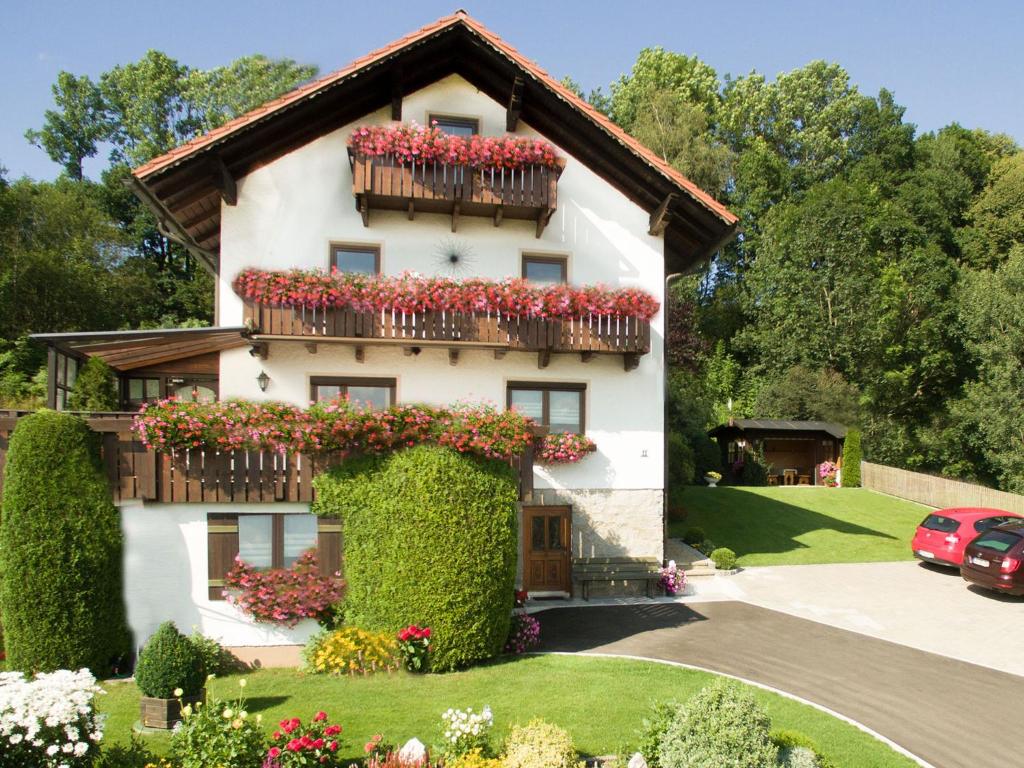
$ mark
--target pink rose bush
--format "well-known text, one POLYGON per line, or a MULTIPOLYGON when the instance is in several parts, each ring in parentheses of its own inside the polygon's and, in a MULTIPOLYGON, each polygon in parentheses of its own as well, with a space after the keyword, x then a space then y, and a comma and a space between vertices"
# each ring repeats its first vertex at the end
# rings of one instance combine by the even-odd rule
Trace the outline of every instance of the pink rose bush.
POLYGON ((532 615, 516 611, 512 616, 509 634, 505 647, 505 652, 512 654, 521 654, 538 646, 540 641, 540 622, 532 615))
POLYGON ((659 301, 645 291, 635 288, 612 289, 603 286, 537 285, 520 278, 508 278, 499 281, 476 278, 461 280, 444 277, 423 277, 407 272, 397 276, 373 275, 321 270, 269 270, 245 269, 233 281, 234 292, 243 299, 273 307, 319 309, 347 309, 359 312, 386 312, 407 313, 442 312, 491 315, 510 318, 577 319, 592 317, 629 317, 649 321, 660 309, 659 301))
POLYGON ((586 436, 574 433, 553 433, 544 436, 540 441, 537 449, 536 458, 537 462, 545 464, 564 463, 577 463, 597 448, 595 443, 586 436))
POLYGON ((292 627, 304 619, 322 620, 330 614, 332 607, 340 601, 344 592, 344 583, 332 576, 324 576, 320 572, 315 550, 309 550, 301 555, 289 569, 258 570, 238 557, 225 579, 225 599, 234 604, 257 622, 274 623, 292 627))
POLYGON ((542 140, 521 136, 486 137, 477 135, 466 137, 446 134, 435 124, 428 127, 413 122, 396 126, 382 125, 363 126, 355 129, 349 138, 348 145, 354 154, 369 156, 393 156, 400 165, 424 165, 430 163, 466 166, 477 169, 517 169, 532 165, 540 165, 553 169, 560 168, 562 163, 553 146, 542 140))
POLYGON ((301 720, 296 717, 283 719, 278 724, 278 728, 271 734, 271 745, 261 768, 294 768, 319 765, 332 766, 342 766, 344 762, 338 753, 341 743, 342 725, 329 723, 327 712, 318 711, 313 717, 308 725, 303 725, 301 720))

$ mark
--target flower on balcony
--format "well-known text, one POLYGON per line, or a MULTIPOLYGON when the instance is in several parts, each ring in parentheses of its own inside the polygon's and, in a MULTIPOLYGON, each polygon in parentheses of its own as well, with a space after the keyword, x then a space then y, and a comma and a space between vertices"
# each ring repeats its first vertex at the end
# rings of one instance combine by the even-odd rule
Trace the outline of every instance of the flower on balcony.
POLYGON ((402 165, 422 165, 435 162, 450 165, 461 165, 479 169, 521 168, 531 165, 540 165, 555 169, 561 167, 561 160, 553 146, 542 140, 521 136, 486 137, 477 135, 466 137, 446 134, 436 124, 425 126, 413 122, 394 126, 384 125, 361 126, 355 129, 348 139, 349 148, 356 154, 372 156, 392 156, 402 165))
MULTIPOLYGON (((234 400, 205 403, 182 401, 171 398, 142 405, 131 426, 145 447, 162 452, 197 449, 221 451, 274 451, 282 454, 297 453, 383 453, 425 443, 451 447, 457 451, 505 461, 522 454, 535 439, 532 431, 533 421, 513 410, 500 411, 487 405, 474 406, 462 404, 446 408, 412 404, 399 404, 380 410, 356 407, 345 398, 313 404, 308 410, 287 403, 234 400)), ((564 434, 554 441, 545 438, 540 451, 546 462, 579 461, 593 443, 583 436, 564 434)))
POLYGON ((559 463, 575 463, 585 458, 588 454, 596 449, 594 442, 584 435, 572 433, 554 433, 543 436, 537 449, 536 460, 540 463, 548 464, 559 463))
POLYGON ((442 312, 488 314, 520 318, 557 319, 575 319, 591 317, 630 317, 648 321, 660 310, 660 304, 652 295, 638 288, 608 288, 603 286, 537 285, 520 278, 509 278, 498 281, 474 278, 464 280, 442 277, 423 277, 407 272, 397 276, 387 276, 316 270, 269 270, 247 269, 238 274, 233 283, 234 291, 243 299, 267 306, 314 309, 331 308, 367 312, 392 311, 402 313, 442 312))

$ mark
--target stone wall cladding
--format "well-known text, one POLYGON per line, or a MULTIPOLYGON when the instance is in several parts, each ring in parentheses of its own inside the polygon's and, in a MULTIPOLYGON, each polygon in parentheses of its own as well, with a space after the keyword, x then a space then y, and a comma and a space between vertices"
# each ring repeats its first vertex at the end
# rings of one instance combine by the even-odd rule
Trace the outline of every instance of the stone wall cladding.
POLYGON ((596 557, 653 557, 660 561, 664 555, 663 546, 662 493, 660 489, 545 489, 535 489, 532 502, 524 506, 547 506, 568 505, 572 507, 572 536, 571 553, 573 558, 596 557))

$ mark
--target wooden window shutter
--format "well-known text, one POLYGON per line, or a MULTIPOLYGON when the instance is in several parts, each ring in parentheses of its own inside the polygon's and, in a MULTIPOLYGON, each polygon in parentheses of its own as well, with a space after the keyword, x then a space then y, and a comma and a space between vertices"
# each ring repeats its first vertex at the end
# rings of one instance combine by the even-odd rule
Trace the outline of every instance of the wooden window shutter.
POLYGON ((224 600, 222 593, 225 585, 225 579, 240 551, 237 513, 212 513, 207 515, 208 541, 208 596, 210 600, 224 600))
POLYGON ((317 547, 320 571, 322 575, 330 575, 343 572, 342 551, 342 527, 341 520, 334 518, 318 517, 318 540, 317 547))

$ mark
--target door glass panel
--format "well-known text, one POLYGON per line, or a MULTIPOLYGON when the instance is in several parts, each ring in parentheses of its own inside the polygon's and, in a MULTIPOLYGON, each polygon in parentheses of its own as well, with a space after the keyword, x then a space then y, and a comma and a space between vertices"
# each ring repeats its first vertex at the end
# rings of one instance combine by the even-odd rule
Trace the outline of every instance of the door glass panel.
POLYGON ((543 392, 538 390, 512 389, 510 398, 511 406, 522 415, 534 419, 538 423, 542 423, 543 413, 543 392))
POLYGON ((268 515, 240 515, 238 519, 239 545, 239 556, 247 563, 257 568, 272 568, 272 517, 268 515))
POLYGON ((581 393, 577 391, 565 391, 553 390, 549 392, 550 400, 550 421, 549 425, 551 432, 581 432, 580 415, 581 393))
POLYGON ((535 551, 543 551, 545 548, 545 518, 542 516, 535 516, 531 518, 531 549, 535 551))
POLYGON ((355 386, 349 385, 348 392, 350 402, 362 406, 369 406, 375 409, 384 409, 390 406, 390 388, 377 386, 355 386))
POLYGON ((283 563, 284 567, 290 567, 302 553, 316 546, 317 542, 317 519, 315 515, 294 515, 290 514, 284 516, 284 540, 283 563))
POLYGON ((131 401, 140 401, 143 399, 143 395, 144 387, 143 389, 144 379, 129 379, 128 384, 128 396, 131 401))
POLYGON ((77 377, 78 361, 72 358, 68 358, 67 365, 67 387, 73 387, 77 377))
POLYGON ((563 549, 563 544, 561 536, 562 528, 560 516, 548 516, 548 549, 553 550, 559 550, 563 549))
POLYGON ((174 392, 175 397, 179 400, 185 402, 211 403, 216 400, 216 394, 212 388, 206 386, 195 384, 184 384, 176 388, 174 392))
POLYGON ((151 379, 145 379, 145 396, 147 400, 151 400, 160 399, 161 395, 160 390, 160 380, 153 378, 151 379))

